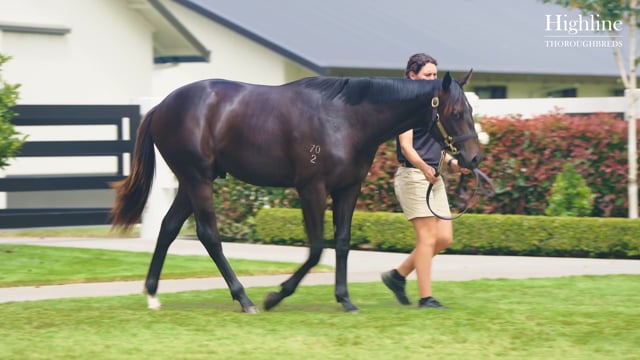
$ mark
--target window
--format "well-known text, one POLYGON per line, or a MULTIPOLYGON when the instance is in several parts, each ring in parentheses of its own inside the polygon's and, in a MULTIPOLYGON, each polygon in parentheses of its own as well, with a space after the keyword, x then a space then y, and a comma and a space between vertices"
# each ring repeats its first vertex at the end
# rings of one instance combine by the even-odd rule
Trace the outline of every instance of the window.
POLYGON ((553 98, 572 97, 577 97, 577 89, 575 88, 565 88, 567 89, 563 89, 555 90, 547 92, 547 97, 553 98))
POLYGON ((473 88, 473 91, 477 94, 480 99, 497 99, 506 98, 506 86, 482 86, 473 88))

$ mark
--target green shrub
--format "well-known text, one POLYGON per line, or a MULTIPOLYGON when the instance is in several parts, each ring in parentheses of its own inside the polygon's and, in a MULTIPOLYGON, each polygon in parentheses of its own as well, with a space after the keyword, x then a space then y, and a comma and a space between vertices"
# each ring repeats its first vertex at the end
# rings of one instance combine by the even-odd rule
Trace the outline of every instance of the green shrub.
MULTIPOLYGON (((477 254, 500 255, 623 258, 640 258, 640 219, 556 217, 542 216, 500 215, 467 214, 454 222, 454 242, 446 252, 452 254, 477 254)), ((401 213, 369 212, 355 211, 352 228, 352 248, 386 251, 410 252, 415 244, 415 236, 411 225, 401 213)), ((302 221, 302 215, 300 209, 262 209, 255 218, 257 237, 264 243, 299 245, 307 243, 302 221)), ((328 247, 332 245, 332 228, 331 213, 327 212, 325 219, 325 238, 328 247)))
MULTIPOLYGON (((15 129, 13 125, 10 121, 16 114, 11 108, 15 106, 18 98, 18 89, 20 85, 12 85, 3 81, 0 71, 0 169, 5 168, 8 164, 8 159, 13 157, 25 141, 25 137, 20 135, 15 129)), ((0 53, 0 70, 3 64, 10 60, 10 57, 4 56, 0 53)))
POLYGON ((552 216, 576 216, 581 217, 590 215, 594 196, 583 177, 578 173, 574 165, 570 162, 564 165, 562 172, 557 175, 551 190, 551 194, 548 200, 549 205, 545 210, 545 215, 552 216))

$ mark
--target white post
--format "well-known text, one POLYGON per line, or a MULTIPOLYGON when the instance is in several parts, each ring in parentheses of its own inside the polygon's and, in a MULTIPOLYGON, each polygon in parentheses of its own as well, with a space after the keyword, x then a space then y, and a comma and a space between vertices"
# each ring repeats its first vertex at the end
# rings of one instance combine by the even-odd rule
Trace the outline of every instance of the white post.
POLYGON ((156 148, 154 147, 156 163, 155 176, 154 180, 145 209, 142 215, 142 219, 140 231, 141 238, 153 240, 157 239, 162 221, 172 202, 175 196, 177 187, 177 183, 173 174, 165 162, 156 148))
MULTIPOLYGON (((156 166, 154 180, 142 217, 140 231, 140 235, 142 239, 156 240, 158 235, 162 220, 169 208, 175 196, 177 188, 177 182, 173 174, 158 151, 154 146, 156 166)), ((161 100, 154 98, 140 98, 139 102, 143 116, 154 106, 161 100)))
POLYGON ((625 117, 628 123, 628 166, 629 170, 628 175, 628 199, 629 205, 628 218, 638 218, 638 181, 637 176, 638 172, 637 165, 637 150, 638 146, 637 139, 637 118, 640 111, 638 108, 640 104, 640 89, 627 89, 625 92, 625 96, 627 100, 627 109, 625 117))
POLYGON ((466 96, 469 103, 472 107, 475 113, 477 114, 482 113, 477 110, 482 107, 480 106, 481 102, 479 96, 474 92, 465 92, 465 96, 466 96))

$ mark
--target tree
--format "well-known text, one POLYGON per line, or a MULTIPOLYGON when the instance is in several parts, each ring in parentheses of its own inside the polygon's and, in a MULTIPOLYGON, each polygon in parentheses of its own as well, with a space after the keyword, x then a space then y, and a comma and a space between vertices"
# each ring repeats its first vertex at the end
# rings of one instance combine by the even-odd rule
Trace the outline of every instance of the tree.
MULTIPOLYGON (((8 164, 8 159, 13 157, 24 142, 25 138, 20 136, 10 121, 16 114, 12 109, 16 104, 18 97, 18 92, 19 84, 12 85, 4 82, 0 73, 0 169, 5 168, 8 164)), ((0 54, 0 71, 3 64, 11 59, 10 57, 0 54)))
MULTIPOLYGON (((613 47, 615 60, 623 83, 625 87, 628 100, 628 109, 625 116, 628 123, 628 163, 629 171, 628 180, 629 218, 638 218, 637 141, 637 106, 640 97, 637 85, 637 66, 640 59, 636 50, 637 30, 640 26, 640 10, 638 6, 638 0, 541 0, 545 3, 555 3, 569 9, 579 8, 584 15, 596 15, 598 19, 611 22, 622 21, 629 29, 629 53, 625 68, 625 60, 620 47, 613 47)), ((616 30, 610 30, 608 34, 615 40, 616 30)))

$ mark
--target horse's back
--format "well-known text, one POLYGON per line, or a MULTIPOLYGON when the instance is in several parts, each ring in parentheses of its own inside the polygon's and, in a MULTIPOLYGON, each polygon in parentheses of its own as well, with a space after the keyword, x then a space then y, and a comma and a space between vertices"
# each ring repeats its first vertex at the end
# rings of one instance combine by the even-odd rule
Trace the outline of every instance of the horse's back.
POLYGON ((207 171, 228 172, 245 181, 259 185, 292 186, 295 175, 292 154, 293 140, 313 131, 305 130, 305 120, 299 109, 308 107, 305 95, 289 84, 278 86, 256 85, 225 80, 214 79, 195 82, 177 89, 167 96, 156 108, 152 132, 157 147, 174 172, 187 157, 190 163, 206 163, 207 171))

